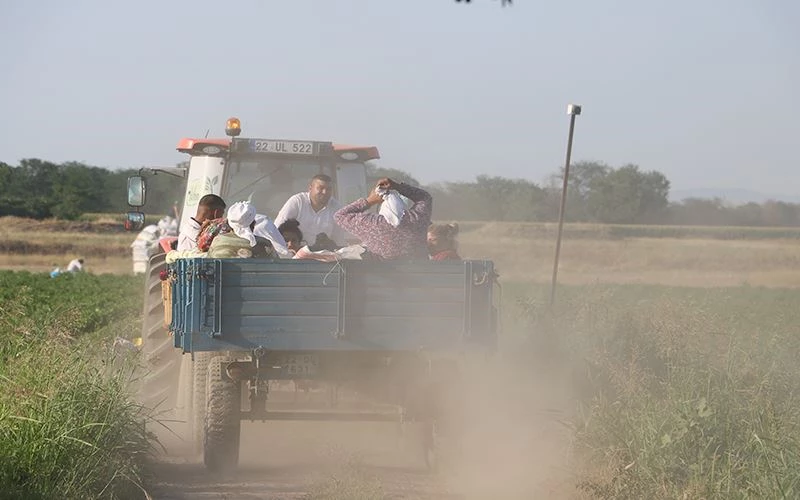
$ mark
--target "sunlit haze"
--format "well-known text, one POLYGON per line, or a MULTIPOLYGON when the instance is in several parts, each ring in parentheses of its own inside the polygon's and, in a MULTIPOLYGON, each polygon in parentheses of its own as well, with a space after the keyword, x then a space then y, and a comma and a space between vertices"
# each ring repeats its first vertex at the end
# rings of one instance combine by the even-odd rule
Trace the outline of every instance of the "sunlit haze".
POLYGON ((780 1, 709 0, 702 2, 583 1, 551 2, 520 0, 505 8, 497 1, 409 0, 405 1, 308 1, 4 2, 0 10, 0 55, 4 69, 0 85, 0 160, 11 164, 33 157, 59 162, 72 160, 112 168, 175 164, 184 158, 173 148, 181 136, 222 136, 225 119, 234 114, 242 120, 244 135, 378 145, 382 166, 406 170, 425 182, 472 179, 482 173, 542 181, 563 163, 570 101, 584 106, 576 128, 573 159, 603 161, 615 166, 630 162, 665 173, 675 188, 742 188, 789 195, 800 182, 796 151, 800 105, 800 2, 780 1))

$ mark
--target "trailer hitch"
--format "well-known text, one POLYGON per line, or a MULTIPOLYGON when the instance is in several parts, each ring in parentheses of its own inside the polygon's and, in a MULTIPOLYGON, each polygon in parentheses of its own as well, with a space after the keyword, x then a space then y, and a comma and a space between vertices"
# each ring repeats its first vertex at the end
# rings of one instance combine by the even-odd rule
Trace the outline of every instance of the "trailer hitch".
POLYGON ((269 389, 268 379, 264 380, 262 377, 262 365, 265 360, 267 354, 267 350, 260 346, 252 351, 252 369, 251 376, 248 382, 249 397, 251 410, 251 414, 255 417, 266 414, 266 405, 269 389))

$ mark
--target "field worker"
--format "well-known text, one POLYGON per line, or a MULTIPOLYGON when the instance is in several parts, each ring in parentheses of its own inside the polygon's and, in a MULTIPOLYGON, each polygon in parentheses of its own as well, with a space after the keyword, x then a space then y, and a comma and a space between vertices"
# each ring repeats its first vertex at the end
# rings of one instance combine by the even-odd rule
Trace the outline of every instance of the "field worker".
POLYGON ((427 240, 427 230, 431 223, 432 197, 425 190, 386 178, 379 181, 367 198, 361 198, 342 208, 335 215, 336 221, 341 228, 360 239, 367 252, 364 258, 393 259, 428 259, 427 240), (369 207, 381 204, 378 214, 365 212, 369 207), (406 207, 401 195, 414 202, 408 209, 406 207))
POLYGON ((290 197, 282 207, 274 221, 275 225, 279 227, 289 219, 295 219, 299 221, 301 230, 305 235, 314 236, 323 233, 338 244, 343 245, 348 235, 336 223, 334 215, 341 206, 337 200, 332 197, 332 180, 328 175, 318 174, 312 178, 307 192, 298 193, 290 197))
POLYGON ((50 273, 50 278, 55 278, 61 274, 62 272, 61 268, 56 264, 53 264, 53 269, 50 273))
POLYGON ((84 259, 82 258, 71 260, 67 268, 67 272, 81 272, 83 269, 84 259))
POLYGON ((225 211, 226 205, 222 198, 213 194, 207 194, 200 199, 195 217, 190 218, 182 224, 178 239, 178 244, 176 248, 179 251, 185 251, 192 250, 197 248, 197 238, 203 225, 207 221, 217 219, 223 217, 225 211))
POLYGON ((211 243, 206 257, 213 258, 273 258, 278 257, 270 242, 265 238, 256 236, 253 231, 256 225, 256 208, 248 202, 242 201, 232 205, 228 209, 226 220, 230 231, 218 234, 211 243))
POLYGON ((456 237, 460 227, 455 223, 449 224, 433 224, 429 227, 427 235, 427 242, 430 259, 435 261, 450 260, 462 260, 457 251, 457 244, 456 237))

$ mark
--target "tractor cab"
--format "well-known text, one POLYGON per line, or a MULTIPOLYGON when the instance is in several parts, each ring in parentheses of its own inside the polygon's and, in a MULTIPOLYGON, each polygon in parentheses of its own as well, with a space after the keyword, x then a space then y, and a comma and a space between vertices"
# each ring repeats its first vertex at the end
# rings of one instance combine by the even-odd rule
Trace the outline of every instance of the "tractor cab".
POLYGON ((146 174, 156 175, 162 173, 182 176, 187 180, 180 215, 180 222, 195 215, 200 198, 207 194, 218 194, 229 206, 238 201, 250 201, 259 213, 274 218, 290 195, 306 190, 312 177, 318 174, 328 175, 333 181, 334 197, 345 205, 367 193, 365 162, 379 158, 377 147, 362 147, 342 145, 324 141, 251 138, 240 138, 241 128, 238 118, 230 118, 226 125, 226 138, 185 138, 178 141, 177 150, 190 156, 189 166, 158 169, 142 169, 141 174, 128 178, 128 203, 132 208, 126 218, 126 226, 133 230, 140 229, 144 223, 144 215, 141 210, 146 200, 146 174))

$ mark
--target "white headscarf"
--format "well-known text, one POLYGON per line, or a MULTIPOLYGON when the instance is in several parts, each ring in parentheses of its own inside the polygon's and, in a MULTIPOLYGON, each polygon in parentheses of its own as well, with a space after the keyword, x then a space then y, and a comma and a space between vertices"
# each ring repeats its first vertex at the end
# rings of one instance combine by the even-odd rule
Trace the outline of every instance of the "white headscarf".
POLYGON ((273 222, 270 218, 264 215, 258 214, 255 218, 256 224, 253 231, 255 235, 265 238, 271 242, 273 247, 281 258, 291 258, 291 252, 288 250, 285 239, 273 222))
POLYGON ((256 246, 256 239, 250 226, 254 221, 256 216, 255 207, 248 202, 244 201, 240 201, 235 203, 228 208, 227 217, 228 224, 236 235, 249 241, 251 247, 256 246))
POLYGON ((379 188, 376 188, 376 193, 382 197, 383 201, 379 210, 379 214, 382 215, 387 222, 394 227, 398 227, 405 213, 406 206, 402 198, 396 190, 387 190, 379 188))

